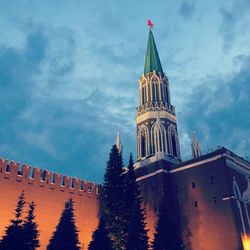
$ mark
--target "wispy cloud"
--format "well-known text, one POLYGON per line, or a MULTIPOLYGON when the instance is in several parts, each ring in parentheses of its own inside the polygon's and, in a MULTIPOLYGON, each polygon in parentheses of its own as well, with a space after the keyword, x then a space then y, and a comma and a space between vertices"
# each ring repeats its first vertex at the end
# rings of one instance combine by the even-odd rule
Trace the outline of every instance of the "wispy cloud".
MULTIPOLYGON (((182 132, 184 137, 186 133, 191 134, 193 129, 197 131, 201 140, 203 146, 203 150, 206 151, 208 147, 225 146, 243 156, 244 156, 248 153, 250 146, 250 141, 249 137, 250 133, 250 122, 249 118, 250 110, 250 98, 248 94, 250 91, 250 75, 249 71, 250 63, 250 56, 246 57, 241 57, 237 61, 241 64, 239 71, 232 76, 223 78, 219 77, 218 78, 214 77, 213 81, 207 80, 204 85, 196 88, 186 101, 185 104, 186 109, 179 114, 182 132)), ((187 155, 185 151, 183 155, 187 155)))
MULTIPOLYGON (((242 38, 241 34, 245 34, 248 33, 249 28, 250 14, 249 15, 250 2, 247 0, 234 0, 230 3, 228 3, 220 9, 221 16, 222 18, 222 22, 219 28, 219 29, 223 35, 224 41, 224 48, 226 51, 230 49, 234 44, 234 40, 238 38, 238 40, 242 38)), ((249 35, 248 38, 249 40, 249 35)))
POLYGON ((194 8, 194 3, 187 1, 183 1, 180 5, 179 11, 182 16, 186 18, 190 18, 192 15, 194 11, 195 7, 194 8))

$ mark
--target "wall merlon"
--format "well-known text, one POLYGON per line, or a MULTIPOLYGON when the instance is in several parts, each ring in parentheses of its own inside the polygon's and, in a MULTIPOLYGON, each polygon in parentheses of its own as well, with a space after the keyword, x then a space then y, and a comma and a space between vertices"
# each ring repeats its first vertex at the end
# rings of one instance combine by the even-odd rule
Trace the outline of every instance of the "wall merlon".
POLYGON ((79 187, 79 191, 80 189, 80 180, 76 178, 73 177, 72 180, 72 188, 74 188, 74 189, 79 187))
POLYGON ((51 171, 45 170, 44 170, 41 177, 44 182, 47 183, 51 183, 52 181, 52 177, 53 173, 51 171))
POLYGON ((31 166, 29 166, 25 164, 23 164, 21 170, 21 175, 25 177, 26 178, 28 178, 30 176, 31 166))
POLYGON ((54 181, 54 185, 59 187, 61 184, 61 179, 62 175, 57 173, 54 173, 53 176, 54 181))
POLYGON ((18 171, 20 164, 21 163, 15 163, 14 161, 10 161, 9 166, 10 164, 10 172, 12 175, 13 176, 17 176, 18 175, 18 171))
POLYGON ((1 158, 0 159, 0 172, 5 172, 7 167, 8 161, 1 158))
POLYGON ((33 167, 33 172, 32 176, 34 181, 36 182, 40 182, 41 178, 41 173, 42 175, 43 170, 36 167, 34 169, 33 167))

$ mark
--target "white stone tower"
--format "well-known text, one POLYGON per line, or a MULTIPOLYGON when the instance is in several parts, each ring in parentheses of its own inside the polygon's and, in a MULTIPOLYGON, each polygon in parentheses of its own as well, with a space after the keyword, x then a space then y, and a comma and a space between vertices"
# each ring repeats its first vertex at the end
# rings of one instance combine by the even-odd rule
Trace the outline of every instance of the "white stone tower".
POLYGON ((149 33, 145 65, 144 72, 139 80, 139 94, 140 104, 137 108, 136 124, 137 126, 137 165, 141 166, 161 159, 169 160, 171 162, 177 162, 181 160, 178 134, 177 130, 175 110, 171 103, 168 78, 163 71, 155 43, 151 27, 149 33))

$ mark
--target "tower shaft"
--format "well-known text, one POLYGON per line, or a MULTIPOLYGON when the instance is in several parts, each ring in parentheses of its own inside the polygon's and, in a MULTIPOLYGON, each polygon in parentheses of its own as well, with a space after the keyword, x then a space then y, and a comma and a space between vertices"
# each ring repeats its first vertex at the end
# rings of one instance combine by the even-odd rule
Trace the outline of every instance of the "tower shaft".
POLYGON ((139 96, 140 104, 137 108, 136 125, 137 123, 137 157, 138 161, 141 161, 152 156, 156 156, 154 160, 165 159, 173 159, 180 160, 180 152, 178 135, 176 122, 175 109, 171 104, 168 77, 163 73, 161 64, 155 43, 152 32, 150 29, 149 34, 144 73, 139 80, 139 96))

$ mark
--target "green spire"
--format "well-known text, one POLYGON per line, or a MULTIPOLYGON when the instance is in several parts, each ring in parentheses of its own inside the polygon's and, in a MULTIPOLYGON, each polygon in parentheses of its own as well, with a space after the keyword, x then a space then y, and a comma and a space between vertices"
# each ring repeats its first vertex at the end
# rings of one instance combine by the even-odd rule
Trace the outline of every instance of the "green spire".
POLYGON ((152 31, 150 28, 149 33, 147 48, 145 64, 144 73, 147 73, 155 71, 160 73, 164 73, 163 72, 160 60, 155 43, 152 31))

